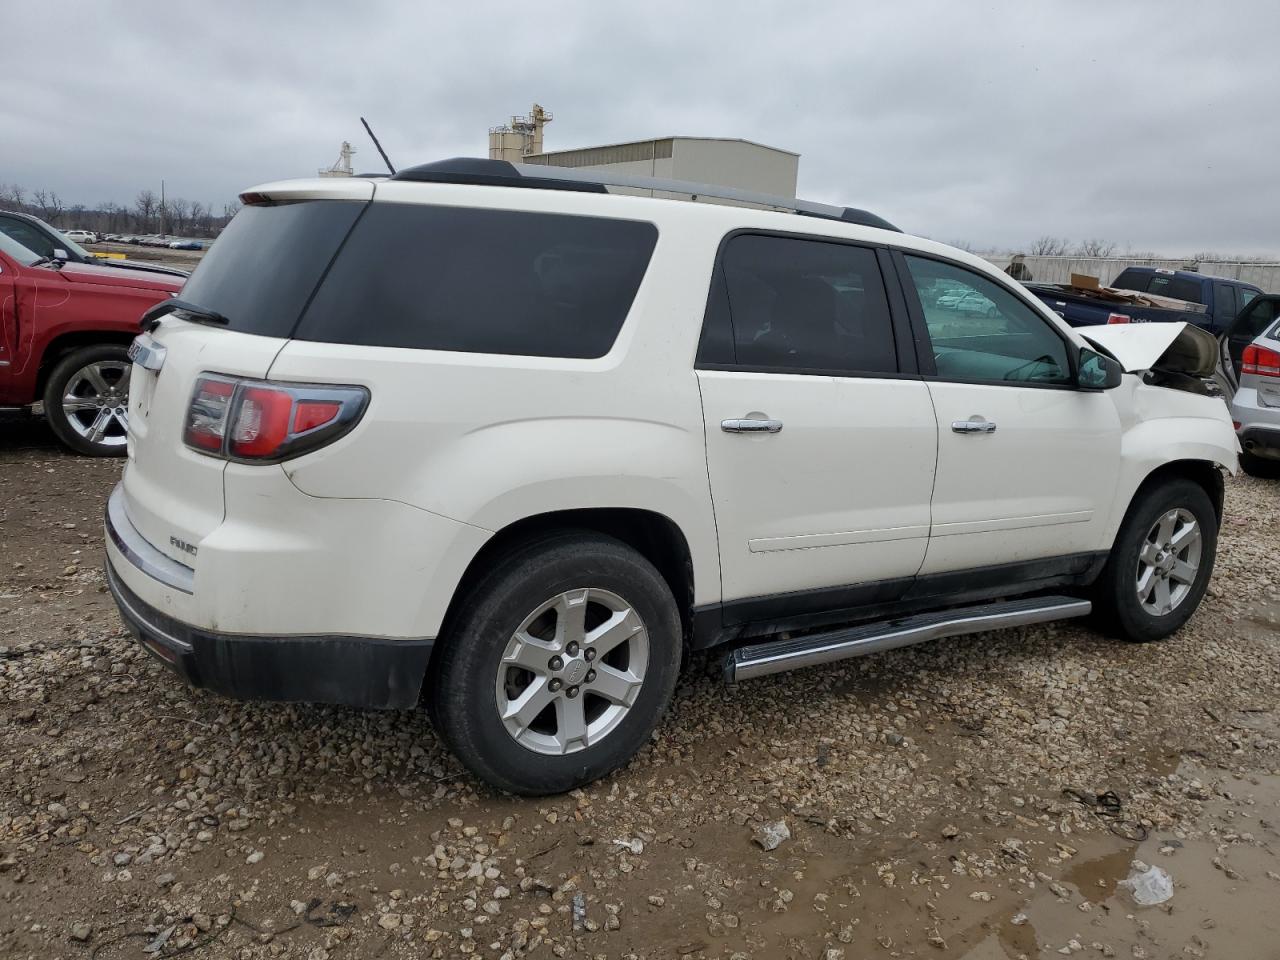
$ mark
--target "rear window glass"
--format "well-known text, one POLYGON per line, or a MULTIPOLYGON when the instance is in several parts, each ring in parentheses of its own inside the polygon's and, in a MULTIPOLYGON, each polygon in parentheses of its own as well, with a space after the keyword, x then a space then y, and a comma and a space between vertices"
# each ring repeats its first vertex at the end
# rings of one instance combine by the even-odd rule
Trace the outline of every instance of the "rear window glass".
POLYGON ((510 355, 596 358, 608 353, 629 311, 654 249, 658 230, 650 223, 565 215, 411 204, 374 203, 360 220, 295 332, 299 340, 510 355))
POLYGON ((1180 277, 1159 273, 1144 273, 1125 269, 1111 285, 1113 288, 1144 292, 1194 303, 1203 303, 1203 284, 1199 279, 1180 277))
POLYGON ((266 336, 288 337, 330 261, 362 210, 365 201, 317 200, 244 207, 217 239, 186 282, 180 295, 183 299, 226 316, 231 330, 266 336))

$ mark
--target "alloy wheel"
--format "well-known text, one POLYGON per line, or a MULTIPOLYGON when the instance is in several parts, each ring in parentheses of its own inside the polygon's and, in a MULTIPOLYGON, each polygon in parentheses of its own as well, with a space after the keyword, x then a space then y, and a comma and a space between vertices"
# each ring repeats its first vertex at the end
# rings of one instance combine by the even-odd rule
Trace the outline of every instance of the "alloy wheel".
POLYGON ((525 618, 506 645, 496 676, 496 704, 506 730, 518 744, 532 751, 550 755, 571 754, 597 744, 619 726, 634 705, 644 682, 649 656, 648 632, 636 611, 623 598, 607 590, 592 588, 568 591, 544 601, 525 618))
POLYGON ((131 364, 128 360, 98 360, 90 363, 75 372, 69 379, 61 401, 62 410, 71 428, 90 443, 106 447, 118 447, 126 444, 128 421, 128 398, 131 364))
POLYGON ((1187 509, 1175 508, 1162 515, 1150 529, 1140 548, 1136 572, 1136 590, 1140 604, 1146 612, 1155 616, 1166 616, 1179 606, 1191 592, 1199 571, 1203 549, 1203 535, 1196 517, 1187 509))

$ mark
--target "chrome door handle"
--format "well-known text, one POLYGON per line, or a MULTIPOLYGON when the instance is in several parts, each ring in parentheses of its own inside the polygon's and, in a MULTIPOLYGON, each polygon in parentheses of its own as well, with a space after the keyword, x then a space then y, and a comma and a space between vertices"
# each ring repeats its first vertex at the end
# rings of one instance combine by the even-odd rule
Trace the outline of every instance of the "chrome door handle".
POLYGON ((780 432, 783 427, 782 421, 770 419, 726 419, 721 422, 722 431, 734 433, 762 433, 775 434, 780 432))
POLYGON ((961 420, 953 421, 952 426, 953 432, 964 434, 990 434, 996 432, 997 424, 979 416, 974 416, 967 420, 961 420))

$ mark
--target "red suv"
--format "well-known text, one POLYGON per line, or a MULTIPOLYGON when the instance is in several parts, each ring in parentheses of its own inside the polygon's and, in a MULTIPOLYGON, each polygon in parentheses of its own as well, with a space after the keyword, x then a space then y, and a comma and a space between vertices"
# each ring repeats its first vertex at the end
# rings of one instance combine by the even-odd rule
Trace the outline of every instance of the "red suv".
POLYGON ((177 293, 185 278, 151 272, 60 261, 41 257, 0 231, 0 408, 22 409, 42 400, 49 424, 61 441, 77 452, 100 457, 125 454, 130 364, 126 349, 138 330, 139 318, 148 307, 177 293))

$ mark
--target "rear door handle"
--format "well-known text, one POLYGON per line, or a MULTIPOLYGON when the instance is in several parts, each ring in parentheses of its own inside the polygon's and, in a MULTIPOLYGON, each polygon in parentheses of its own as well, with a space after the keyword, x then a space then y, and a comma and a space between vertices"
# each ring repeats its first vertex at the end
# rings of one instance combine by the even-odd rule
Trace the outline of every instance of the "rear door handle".
POLYGON ((762 433, 775 434, 780 432, 783 427, 782 421, 770 419, 726 419, 721 422, 722 431, 733 433, 762 433))
POLYGON ((979 416, 974 416, 967 420, 957 420, 952 423, 952 431, 961 434, 990 434, 996 432, 997 424, 979 416))

